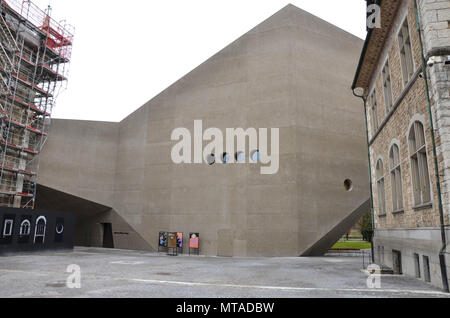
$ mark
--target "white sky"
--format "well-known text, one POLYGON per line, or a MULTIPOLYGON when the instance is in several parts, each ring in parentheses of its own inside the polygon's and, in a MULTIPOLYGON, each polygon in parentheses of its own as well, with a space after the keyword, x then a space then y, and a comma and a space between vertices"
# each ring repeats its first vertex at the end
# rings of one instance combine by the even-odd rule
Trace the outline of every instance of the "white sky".
POLYGON ((58 20, 65 19, 76 27, 75 38, 68 89, 59 96, 53 117, 58 118, 109 121, 120 121, 183 76, 223 48, 289 3, 293 4, 361 38, 365 38, 365 1, 359 0, 336 1, 332 0, 135 0, 32 0, 43 9, 49 4, 53 7, 52 17, 58 20))

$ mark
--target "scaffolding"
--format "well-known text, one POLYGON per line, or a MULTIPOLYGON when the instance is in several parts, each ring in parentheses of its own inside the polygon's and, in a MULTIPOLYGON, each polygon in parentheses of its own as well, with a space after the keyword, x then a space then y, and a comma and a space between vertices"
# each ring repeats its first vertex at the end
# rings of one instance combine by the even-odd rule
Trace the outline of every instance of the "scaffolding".
POLYGON ((57 97, 62 90, 66 88, 71 56, 74 30, 71 26, 63 22, 57 22, 51 18, 51 7, 44 11, 28 0, 0 0, 0 137, 0 206, 34 209, 41 151, 47 140, 51 119, 51 115, 57 97))

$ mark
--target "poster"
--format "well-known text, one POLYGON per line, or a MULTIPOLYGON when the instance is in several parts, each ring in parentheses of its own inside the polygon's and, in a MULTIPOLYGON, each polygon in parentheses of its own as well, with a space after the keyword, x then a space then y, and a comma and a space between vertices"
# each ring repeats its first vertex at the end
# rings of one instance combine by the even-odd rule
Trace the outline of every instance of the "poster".
POLYGON ((179 248, 183 248, 183 233, 179 232, 178 234, 177 232, 177 247, 179 248))
POLYGON ((198 249, 199 247, 199 233, 191 233, 190 236, 190 248, 194 249, 198 249))
POLYGON ((159 246, 162 247, 167 247, 168 245, 168 233, 166 232, 160 232, 159 235, 159 246))
POLYGON ((176 248, 177 246, 177 233, 168 233, 168 247, 171 248, 176 248))

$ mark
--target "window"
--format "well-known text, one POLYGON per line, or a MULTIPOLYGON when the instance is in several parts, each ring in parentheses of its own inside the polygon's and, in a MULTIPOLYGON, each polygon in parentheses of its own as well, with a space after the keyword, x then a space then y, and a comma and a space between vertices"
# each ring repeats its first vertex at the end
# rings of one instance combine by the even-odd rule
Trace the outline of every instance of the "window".
POLYGON ((429 257, 427 256, 423 256, 424 275, 424 278, 426 282, 431 282, 431 277, 430 268, 429 257))
POLYGON ((410 36, 409 32, 408 21, 406 18, 402 26, 398 37, 400 53, 401 65, 403 76, 403 84, 406 85, 412 77, 414 73, 414 65, 412 53, 410 36))
POLYGON ((399 211, 403 209, 403 197, 402 182, 401 165, 399 147, 394 144, 391 149, 389 157, 390 157, 391 182, 392 197, 393 207, 393 212, 399 211))
POLYGON ((387 61, 382 71, 383 84, 384 94, 384 98, 386 110, 387 114, 390 111, 393 105, 392 91, 391 80, 390 72, 389 61, 387 61))
POLYGON ((9 219, 6 219, 4 223, 3 233, 3 237, 7 237, 12 236, 13 226, 13 220, 9 219))
POLYGON ((216 161, 215 159, 215 155, 213 154, 211 154, 207 156, 207 161, 208 165, 214 165, 216 161))
POLYGON ((420 258, 418 254, 414 254, 415 273, 416 278, 421 278, 420 260, 420 258))
POLYGON ((222 158, 222 162, 225 164, 229 163, 231 157, 228 153, 224 152, 226 153, 223 153, 222 158))
POLYGON ((383 163, 381 159, 380 159, 377 164, 376 169, 377 189, 378 195, 379 215, 385 215, 386 213, 385 191, 384 172, 383 163))
POLYGON ((400 251, 394 250, 392 251, 393 263, 393 268, 394 274, 398 275, 402 275, 403 274, 402 269, 402 255, 400 251))
POLYGON ((374 134, 375 134, 379 127, 378 120, 377 101, 376 100, 376 93, 375 89, 371 95, 370 95, 369 99, 371 110, 372 121, 373 129, 374 134))
POLYGON ((353 189, 353 183, 351 179, 346 179, 344 182, 344 188, 347 192, 351 192, 353 189))
POLYGON ((260 161, 260 156, 261 158, 259 150, 256 150, 252 152, 251 155, 251 159, 253 163, 256 163, 260 161))
POLYGON ((29 220, 24 220, 21 225, 20 228, 20 236, 26 236, 30 235, 31 224, 29 220))
POLYGON ((245 157, 245 153, 241 151, 240 151, 235 154, 235 159, 237 163, 244 163, 246 159, 245 157))
POLYGON ((426 148, 424 130, 423 126, 420 122, 416 121, 413 125, 409 134, 409 147, 411 159, 411 168, 414 198, 414 202, 416 206, 427 204, 431 202, 431 194, 427 155, 426 148))

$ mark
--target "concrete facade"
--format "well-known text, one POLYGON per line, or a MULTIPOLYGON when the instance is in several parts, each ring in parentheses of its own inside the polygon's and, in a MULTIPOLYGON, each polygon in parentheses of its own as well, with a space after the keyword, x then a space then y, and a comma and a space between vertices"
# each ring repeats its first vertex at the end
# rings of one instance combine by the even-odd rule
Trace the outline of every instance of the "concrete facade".
MULTIPOLYGON (((441 239, 438 189, 435 170, 430 118, 428 113, 426 89, 422 64, 422 53, 426 60, 435 55, 436 64, 427 66, 427 73, 430 77, 429 83, 434 127, 436 136, 437 156, 442 187, 441 191, 444 208, 444 225, 448 234, 450 204, 448 190, 448 117, 450 78, 450 70, 443 61, 448 58, 443 54, 450 44, 448 17, 450 6, 449 1, 417 1, 417 5, 424 52, 421 51, 421 44, 416 22, 415 1, 383 1, 383 8, 390 6, 394 18, 388 23, 382 11, 383 26, 380 30, 372 31, 366 41, 367 50, 362 57, 362 63, 355 80, 360 88, 364 89, 367 102, 367 119, 369 131, 375 222, 376 228, 374 242, 377 262, 381 265, 395 268, 394 254, 400 251, 401 273, 428 281, 436 286, 443 287, 439 255, 443 245, 441 239), (410 143, 410 132, 415 122, 422 123, 425 134, 425 145, 431 201, 417 204, 415 200, 415 194, 412 153, 410 143), (405 84, 400 48, 399 35, 406 20, 408 24, 414 71, 410 79, 405 84), (402 206, 396 209, 393 200, 396 194, 392 190, 395 178, 392 174, 391 150, 394 145, 399 146, 401 176, 402 206), (389 62, 393 104, 391 108, 385 108, 385 90, 382 71, 387 62, 389 62), (383 162, 384 167, 381 177, 377 172, 378 162, 383 162), (425 258, 429 259, 429 278, 425 262, 425 258), (370 74, 369 80, 363 80, 363 73, 370 74), (385 187, 379 186, 379 180, 384 180, 385 187), (383 212, 383 201, 386 207, 383 212)), ((450 259, 447 253, 447 271, 450 259)))
MULTIPOLYGON (((350 93, 349 84, 363 41, 308 13, 289 5, 224 49, 168 88, 120 123, 106 123, 54 120, 50 137, 42 156, 40 185, 82 200, 94 202, 102 206, 86 218, 86 223, 80 231, 94 231, 99 223, 112 222, 116 247, 133 249, 158 250, 158 232, 200 232, 201 254, 224 256, 291 256, 324 254, 369 209, 363 109, 350 93), (280 169, 276 175, 260 175, 261 164, 174 164, 171 159, 171 151, 176 142, 170 141, 173 129, 184 127, 193 132, 194 120, 203 120, 203 128, 280 128, 280 169), (352 191, 345 190, 343 182, 348 179, 352 181, 352 191)), ((60 200, 55 203, 61 211, 70 200, 60 200)), ((98 245, 95 239, 82 245, 98 245)), ((80 237, 102 236, 84 233, 80 237)), ((255 149, 244 149, 247 155, 255 149)))

